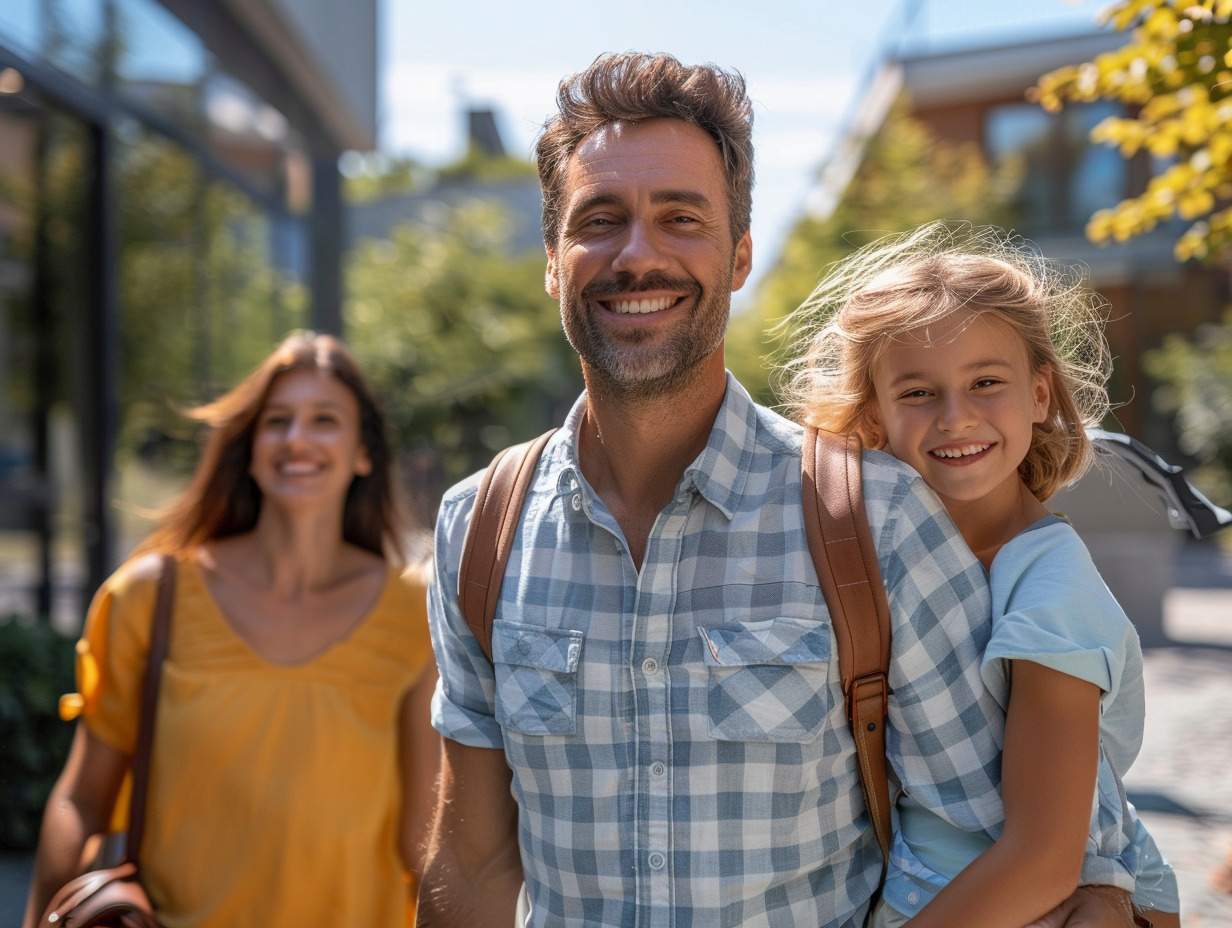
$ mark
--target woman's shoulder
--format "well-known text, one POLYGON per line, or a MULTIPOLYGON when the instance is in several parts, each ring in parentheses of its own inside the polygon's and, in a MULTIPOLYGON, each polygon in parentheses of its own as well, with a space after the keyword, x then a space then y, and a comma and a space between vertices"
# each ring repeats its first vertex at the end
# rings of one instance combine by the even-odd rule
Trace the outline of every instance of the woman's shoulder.
POLYGON ((100 590, 100 594, 123 601, 153 599, 158 582, 164 568, 166 555, 154 552, 136 556, 124 561, 107 579, 100 590))
POLYGON ((401 610, 410 610, 417 614, 422 612, 425 619, 428 587, 430 579, 430 568, 421 562, 408 565, 400 565, 390 564, 386 566, 389 597, 401 610))

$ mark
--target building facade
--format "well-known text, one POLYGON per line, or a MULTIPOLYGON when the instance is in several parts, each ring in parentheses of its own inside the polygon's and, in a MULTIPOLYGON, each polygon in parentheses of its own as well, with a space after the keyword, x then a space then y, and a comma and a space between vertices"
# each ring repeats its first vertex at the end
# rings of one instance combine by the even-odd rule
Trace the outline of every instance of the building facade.
POLYGON ((148 526, 148 513, 183 483, 195 451, 191 428, 179 411, 213 397, 245 373, 293 327, 341 330, 342 214, 338 158, 342 151, 376 146, 376 0, 5 0, 0 5, 0 616, 48 617, 69 631, 79 623, 90 594, 148 526))

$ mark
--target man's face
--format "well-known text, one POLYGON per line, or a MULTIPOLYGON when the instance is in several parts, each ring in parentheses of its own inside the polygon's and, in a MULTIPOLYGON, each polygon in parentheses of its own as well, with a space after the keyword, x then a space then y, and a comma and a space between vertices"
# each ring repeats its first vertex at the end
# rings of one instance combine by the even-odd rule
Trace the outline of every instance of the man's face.
POLYGON ((546 291, 560 302, 564 331, 590 374, 621 395, 645 397, 667 394, 721 347, 733 291, 745 284, 751 265, 751 237, 747 232, 732 245, 725 177, 716 144, 703 130, 679 119, 657 119, 638 124, 611 123, 587 137, 572 156, 565 181, 561 229, 555 247, 548 249, 546 291))

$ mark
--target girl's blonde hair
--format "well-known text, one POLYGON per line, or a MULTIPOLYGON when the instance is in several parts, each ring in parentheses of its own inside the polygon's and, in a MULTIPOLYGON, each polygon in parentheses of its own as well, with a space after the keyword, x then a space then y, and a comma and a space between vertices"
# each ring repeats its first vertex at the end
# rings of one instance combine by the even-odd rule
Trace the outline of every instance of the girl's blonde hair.
POLYGON ((780 325, 793 331, 789 360, 781 368, 780 394, 789 414, 803 423, 845 434, 856 433, 872 448, 885 444, 873 416, 876 404, 872 373, 886 349, 910 330, 938 323, 956 312, 993 313, 1022 337, 1032 372, 1047 372, 1051 402, 1045 420, 1034 425, 1031 446, 1018 472, 1035 497, 1045 501, 1060 488, 1076 481, 1091 463, 1092 452, 1085 428, 1098 426, 1111 407, 1105 387, 1113 365, 1103 330, 1108 303, 1087 288, 1082 268, 1061 265, 1044 258, 1031 243, 995 227, 936 221, 904 234, 880 238, 833 265, 805 303, 780 325))

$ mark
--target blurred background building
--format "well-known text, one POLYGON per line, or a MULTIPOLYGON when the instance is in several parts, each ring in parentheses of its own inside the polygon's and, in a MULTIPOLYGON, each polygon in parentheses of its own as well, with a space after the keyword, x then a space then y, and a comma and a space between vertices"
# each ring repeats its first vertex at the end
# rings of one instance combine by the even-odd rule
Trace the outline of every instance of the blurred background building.
POLYGON ((130 544, 125 520, 166 500, 167 455, 178 453, 162 439, 175 428, 174 407, 199 403, 239 377, 295 325, 340 331, 343 233, 339 154, 375 148, 377 119, 377 0, 4 0, 0 5, 0 614, 45 615, 67 628, 77 628, 88 596, 130 544))
MULTIPOLYGON (((1122 104, 1108 100, 1072 104, 1053 114, 1028 98, 1043 73, 1093 59, 1127 43, 1125 32, 1072 27, 1047 37, 994 35, 985 39, 936 32, 924 12, 941 4, 915 4, 921 15, 906 18, 887 38, 851 108, 846 128, 820 171, 809 212, 823 222, 869 169, 875 142, 891 120, 911 120, 928 134, 934 147, 949 145, 952 151, 974 150, 990 172, 1013 178, 997 221, 1037 244, 1044 255, 1087 268, 1089 285, 1109 302, 1107 333, 1115 364, 1109 391, 1115 405, 1113 429, 1129 433, 1173 462, 1193 463, 1178 445, 1174 415, 1151 401, 1159 386, 1144 370, 1143 359, 1172 333, 1190 335, 1204 324, 1218 324, 1231 300, 1229 270, 1221 265, 1178 261, 1173 245, 1189 223, 1176 218, 1125 242, 1096 245, 1084 233, 1093 213, 1141 193, 1164 165, 1143 152, 1128 160, 1113 146, 1092 144, 1090 131, 1107 117, 1130 115, 1122 104)), ((1186 538, 1170 522, 1163 499, 1137 473, 1108 456, 1075 487, 1057 494, 1049 505, 1071 517, 1105 578, 1148 645, 1165 645, 1164 598, 1177 579, 1177 556, 1186 538)))

